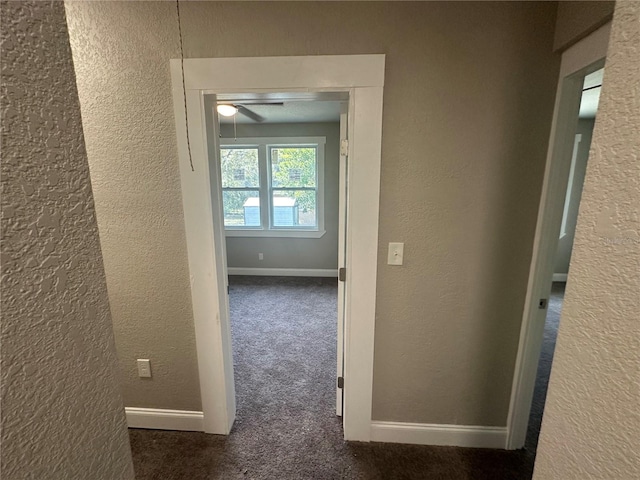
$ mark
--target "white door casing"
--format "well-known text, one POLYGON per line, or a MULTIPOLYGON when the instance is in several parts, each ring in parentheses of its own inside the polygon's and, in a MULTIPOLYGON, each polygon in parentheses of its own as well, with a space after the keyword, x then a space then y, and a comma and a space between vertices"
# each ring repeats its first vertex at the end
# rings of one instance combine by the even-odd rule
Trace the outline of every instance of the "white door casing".
POLYGON ((203 415, 203 429, 207 433, 228 434, 235 418, 235 398, 227 290, 225 243, 220 184, 218 125, 214 94, 253 92, 297 92, 324 91, 349 92, 350 106, 348 115, 349 155, 349 181, 346 216, 345 260, 347 269, 344 323, 344 399, 343 420, 345 440, 370 441, 373 379, 373 359, 382 123, 382 107, 385 55, 347 55, 343 56, 324 56, 184 59, 184 95, 180 59, 171 59, 171 72, 193 309, 203 415), (187 122, 189 139, 187 144, 187 122))
MULTIPOLYGON (((545 324, 547 309, 538 308, 539 299, 548 299, 551 288, 554 259, 557 247, 573 149, 584 76, 602 67, 606 55, 611 24, 608 23, 565 51, 562 56, 559 78, 539 210, 533 248, 533 252, 524 309, 507 422, 506 449, 518 449, 523 447, 525 442, 545 324)), ((568 281, 572 278, 570 270, 568 281)))
MULTIPOLYGON (((339 170, 339 202, 338 257, 338 269, 346 268, 346 257, 345 253, 346 245, 347 182, 347 171, 348 151, 343 150, 346 144, 348 149, 348 106, 345 102, 342 106, 342 110, 340 116, 340 147, 339 170)), ((344 377, 344 325, 345 303, 345 293, 346 282, 338 281, 337 324, 337 361, 336 378, 344 377)), ((342 416, 343 408, 343 389, 336 381, 336 416, 342 416)))

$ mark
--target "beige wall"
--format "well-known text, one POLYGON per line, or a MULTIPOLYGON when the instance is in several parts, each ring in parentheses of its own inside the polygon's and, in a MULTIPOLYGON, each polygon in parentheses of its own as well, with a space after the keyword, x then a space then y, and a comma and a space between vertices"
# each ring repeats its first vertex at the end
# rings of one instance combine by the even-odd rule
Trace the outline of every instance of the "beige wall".
POLYGON ((568 274, 571 257, 579 208, 586 171, 595 119, 584 119, 579 119, 577 124, 576 133, 582 136, 576 155, 574 174, 571 193, 567 215, 566 230, 565 235, 559 238, 554 267, 554 273, 561 274, 568 274))
POLYGON ((67 3, 67 14, 77 76, 84 128, 118 355, 125 406, 190 410, 201 410, 201 405, 185 236, 168 61, 178 56, 177 29, 175 22, 175 3, 158 4, 143 2, 115 2, 110 5, 67 3), (153 377, 142 379, 137 376, 136 358, 150 358, 153 377))
POLYGON ((640 457, 638 450, 640 435, 640 356, 640 218, 639 214, 640 198, 640 98, 636 92, 640 74, 640 2, 618 2, 614 16, 601 97, 576 234, 572 266, 567 288, 535 467, 534 479, 580 480, 587 479, 627 480, 640 477, 640 457))
MULTIPOLYGON (((505 425, 552 113, 559 59, 552 52, 556 5, 552 3, 508 2, 447 3, 427 2, 295 2, 187 2, 181 7, 186 57, 208 57, 385 53, 387 57, 383 129, 379 262, 374 377, 374 418, 380 420, 481 425, 505 425), (386 243, 392 241, 405 241, 405 265, 400 268, 386 266, 386 243)), ((166 382, 152 390, 147 383, 126 376, 125 399, 140 406, 199 407, 194 355, 186 259, 168 59, 178 55, 175 4, 127 2, 67 4, 92 175, 97 175, 96 200, 118 346, 126 368, 132 368, 133 352, 143 348, 153 362, 163 362, 166 382)))
POLYGON ((581 1, 565 0, 558 3, 557 18, 557 27, 555 32, 554 45, 554 50, 558 51, 564 50, 573 44, 586 36, 610 20, 613 13, 615 1, 581 1))
POLYGON ((101 257, 72 60, 63 7, 59 2, 26 1, 6 3, 1 2, 2 67, 2 160, 1 164, 2 194, 1 384, 2 413, 0 478, 5 479, 94 479, 117 480, 134 478, 122 400, 116 374, 116 359, 103 266, 101 257))
MULTIPOLYGON (((260 268, 332 269, 337 269, 338 259, 338 211, 339 167, 339 123, 299 123, 297 124, 238 124, 237 129, 237 137, 276 137, 315 136, 326 137, 324 167, 325 178, 324 205, 326 233, 320 239, 305 238, 227 237, 227 262, 229 267, 260 268), (258 253, 264 253, 264 260, 258 260, 258 253)), ((233 126, 224 124, 221 129, 222 136, 233 138, 233 126)))

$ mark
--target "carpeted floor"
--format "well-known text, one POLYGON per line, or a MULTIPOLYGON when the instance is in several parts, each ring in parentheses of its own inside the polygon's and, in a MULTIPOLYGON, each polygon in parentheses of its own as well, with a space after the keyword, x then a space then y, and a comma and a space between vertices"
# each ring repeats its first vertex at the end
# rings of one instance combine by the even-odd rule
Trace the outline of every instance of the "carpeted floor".
POLYGON ((542 348, 539 361, 536 382, 529 421, 529 426, 525 446, 528 451, 535 453, 537 446, 551 369, 564 296, 565 286, 565 282, 554 282, 549 301, 544 333, 542 348))
MULTIPOLYGON (((335 416, 335 327, 337 289, 335 279, 276 277, 230 277, 230 295, 237 401, 237 419, 230 437, 216 436, 199 433, 144 430, 129 430, 137 479, 443 479, 510 479, 529 479, 532 472, 535 444, 528 441, 526 450, 514 452, 490 450, 386 444, 345 443, 342 439, 341 419, 335 416)), ((546 382, 541 382, 536 396, 546 389, 546 382)), ((549 344, 545 334, 545 349, 549 344)))

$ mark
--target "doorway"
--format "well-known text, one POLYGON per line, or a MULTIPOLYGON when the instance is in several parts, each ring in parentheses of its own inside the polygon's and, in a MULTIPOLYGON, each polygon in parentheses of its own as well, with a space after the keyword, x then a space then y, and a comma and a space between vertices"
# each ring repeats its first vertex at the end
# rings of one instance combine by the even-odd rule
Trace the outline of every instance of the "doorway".
POLYGON ((257 429, 281 429, 292 423, 306 424, 315 431, 331 431, 341 424, 335 415, 342 415, 342 390, 337 379, 343 376, 344 282, 338 281, 338 269, 345 266, 345 213, 347 152, 339 147, 347 135, 348 92, 272 93, 241 93, 217 95, 217 109, 219 122, 221 183, 217 186, 222 192, 231 330, 237 405, 236 434, 248 436, 257 429))
MULTIPOLYGON (((588 153, 587 140, 578 131, 581 104, 587 107, 587 97, 595 95, 601 70, 604 66, 611 25, 606 24, 564 52, 562 58, 548 153, 532 256, 530 272, 512 388, 510 407, 507 422, 507 449, 517 449, 536 444, 548 379, 563 294, 562 285, 553 286, 554 274, 560 259, 560 252, 566 253, 566 242, 561 242, 561 237, 573 243, 570 227, 574 228, 582 185, 582 179, 578 173, 578 156, 582 151, 584 167, 588 153), (534 426, 527 443, 527 435, 530 425, 534 426), (542 368, 541 377, 537 377, 539 364, 542 368), (535 393, 536 405, 532 408, 535 393)), ((557 274, 555 280, 566 280, 565 276, 557 274)), ((568 281, 572 282, 567 268, 568 281)))
POLYGON ((547 302, 545 323, 540 356, 538 363, 534 390, 525 447, 531 453, 536 452, 557 336, 563 303, 566 283, 568 277, 580 202, 589 156, 591 142, 603 79, 604 69, 602 68, 584 76, 580 104, 575 131, 569 176, 565 191, 561 225, 557 248, 555 252, 551 291, 547 302))
POLYGON ((346 198, 346 219, 344 325, 344 391, 343 427, 345 440, 369 441, 371 437, 371 421, 378 229, 384 65, 385 55, 347 55, 341 56, 269 57, 170 60, 184 213, 203 415, 203 430, 208 433, 229 434, 235 419, 236 405, 227 286, 227 264, 222 191, 217 186, 222 184, 219 158, 220 141, 215 107, 218 96, 234 93, 267 94, 281 92, 305 93, 349 92, 348 145, 344 145, 349 157, 349 186, 346 198))

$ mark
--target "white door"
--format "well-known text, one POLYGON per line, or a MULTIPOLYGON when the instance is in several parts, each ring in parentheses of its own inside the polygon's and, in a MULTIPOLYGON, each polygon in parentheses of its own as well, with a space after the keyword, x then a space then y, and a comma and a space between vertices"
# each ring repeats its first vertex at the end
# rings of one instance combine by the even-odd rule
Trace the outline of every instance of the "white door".
MULTIPOLYGON (((347 203, 347 160, 348 156, 347 125, 347 102, 343 103, 340 118, 340 154, 339 177, 339 229, 338 236, 339 240, 338 251, 338 267, 340 272, 346 272, 346 258, 346 225, 347 203)), ((341 273, 338 282, 338 304, 337 327, 337 339, 336 412, 337 416, 342 416, 343 410, 343 390, 342 385, 344 370, 344 327, 346 278, 341 273)))
POLYGON ((602 67, 606 56, 611 25, 608 23, 568 49, 562 55, 555 107, 537 223, 534 241, 530 272, 511 396, 510 406, 507 422, 507 449, 521 449, 525 443, 545 325, 547 300, 551 289, 554 262, 562 220, 564 203, 572 160, 578 114, 585 75, 602 67))

